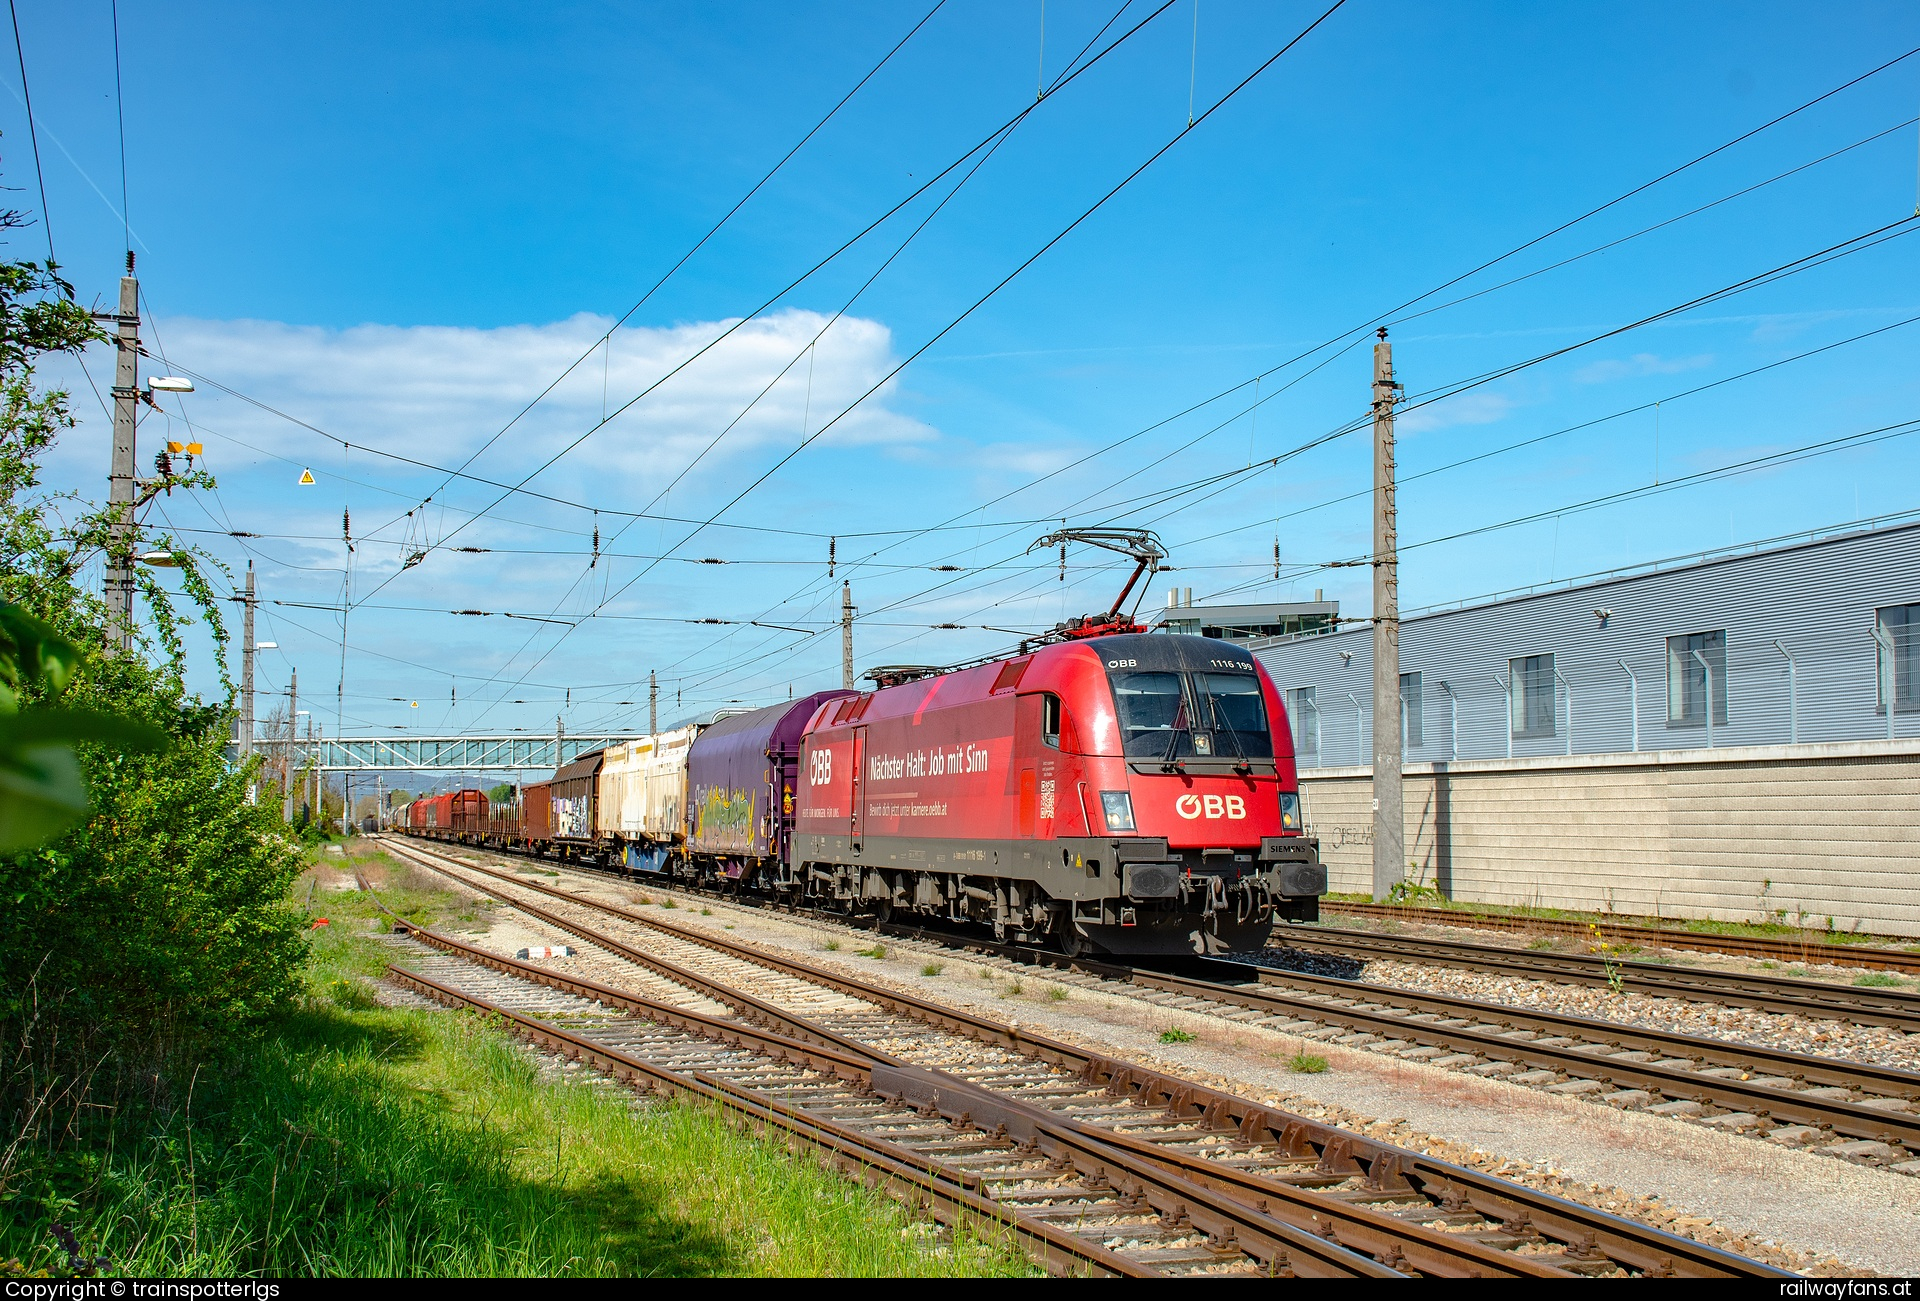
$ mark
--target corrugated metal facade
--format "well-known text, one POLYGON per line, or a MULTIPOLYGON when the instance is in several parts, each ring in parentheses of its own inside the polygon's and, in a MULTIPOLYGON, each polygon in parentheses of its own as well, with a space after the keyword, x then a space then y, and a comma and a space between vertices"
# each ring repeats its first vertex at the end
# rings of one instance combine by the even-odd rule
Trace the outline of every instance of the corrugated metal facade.
MULTIPOLYGON (((1401 671, 1419 678, 1407 687, 1407 762, 1695 748, 1709 745, 1705 681, 1713 677, 1711 743, 1714 747, 1877 739, 1890 735, 1881 693, 1878 610, 1920 603, 1920 524, 1869 530, 1404 619, 1401 640, 1401 671), (1519 664, 1522 689, 1516 696, 1509 677, 1515 661, 1549 654, 1553 660, 1519 664), (1531 712, 1524 694, 1530 676, 1535 690, 1531 712), (1709 666, 1702 670, 1691 651, 1700 649, 1709 666), (1789 723, 1789 655, 1794 721, 1789 723)), ((1371 762, 1372 628, 1364 626, 1254 649, 1286 697, 1302 769, 1371 762)), ((1902 673, 1893 736, 1920 736, 1920 683, 1902 673)), ((1911 665, 1916 651, 1903 627, 1898 657, 1911 665)))

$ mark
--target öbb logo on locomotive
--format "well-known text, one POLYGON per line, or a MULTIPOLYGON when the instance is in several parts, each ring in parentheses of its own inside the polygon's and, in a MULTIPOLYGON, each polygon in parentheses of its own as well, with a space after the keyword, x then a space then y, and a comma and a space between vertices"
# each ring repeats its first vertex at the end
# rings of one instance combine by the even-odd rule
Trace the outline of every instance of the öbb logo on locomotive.
POLYGON ((809 757, 809 784, 813 786, 823 786, 832 784, 832 754, 830 750, 823 748, 813 751, 809 757))
POLYGON ((1214 794, 1200 795, 1189 793, 1178 798, 1175 807, 1180 816, 1188 820, 1196 820, 1204 816, 1211 819, 1225 818, 1231 820, 1243 820, 1247 812, 1244 798, 1236 795, 1223 796, 1214 794))

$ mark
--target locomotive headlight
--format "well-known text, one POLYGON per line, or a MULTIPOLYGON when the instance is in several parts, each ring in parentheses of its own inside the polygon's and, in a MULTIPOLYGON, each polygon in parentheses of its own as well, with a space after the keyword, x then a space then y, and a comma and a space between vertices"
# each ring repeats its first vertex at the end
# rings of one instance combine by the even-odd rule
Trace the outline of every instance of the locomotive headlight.
POLYGON ((1299 831, 1301 827, 1300 804, 1299 795, 1294 792, 1282 792, 1279 796, 1282 830, 1291 831, 1299 831))
POLYGON ((1111 832, 1131 832, 1136 830, 1129 791, 1103 791, 1100 796, 1107 829, 1111 832))

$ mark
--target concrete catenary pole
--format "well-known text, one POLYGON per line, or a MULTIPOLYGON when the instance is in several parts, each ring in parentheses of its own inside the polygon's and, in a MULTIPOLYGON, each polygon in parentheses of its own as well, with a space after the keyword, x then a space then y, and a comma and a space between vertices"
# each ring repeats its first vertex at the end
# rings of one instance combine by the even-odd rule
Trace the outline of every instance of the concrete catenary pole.
POLYGON ((110 528, 104 593, 108 610, 108 646, 129 655, 134 644, 133 588, 136 481, 135 406, 137 400, 138 328, 138 283, 134 276, 134 254, 127 252, 126 275, 121 278, 116 337, 116 367, 113 388, 113 429, 108 498, 114 515, 110 528))
POLYGON ((307 755, 308 777, 306 781, 308 818, 309 822, 316 822, 320 820, 320 802, 319 769, 315 759, 315 720, 310 712, 307 728, 307 755))
POLYGON ((255 742, 255 620, 256 598, 255 573, 249 561, 243 597, 243 638, 241 692, 238 745, 238 758, 243 765, 252 755, 255 742))
POLYGON ((1394 409, 1399 386, 1394 382, 1391 346, 1382 327, 1374 350, 1373 409, 1374 423, 1374 545, 1373 568, 1374 656, 1373 725, 1373 804, 1374 822, 1372 892, 1375 900, 1384 899, 1403 877, 1406 860, 1402 773, 1402 705, 1400 688, 1394 409))
POLYGON ((282 749, 283 759, 282 771, 283 787, 283 821, 292 824, 295 815, 294 800, 293 754, 297 733, 297 667, 290 671, 289 701, 287 719, 287 739, 282 749))
POLYGON ((657 676, 654 671, 650 671, 649 678, 649 736, 657 735, 658 729, 657 707, 658 703, 658 691, 657 676))
POLYGON ((850 583, 843 581, 843 595, 841 612, 842 650, 842 684, 844 688, 851 689, 855 686, 853 651, 853 625, 854 607, 850 592, 850 583))

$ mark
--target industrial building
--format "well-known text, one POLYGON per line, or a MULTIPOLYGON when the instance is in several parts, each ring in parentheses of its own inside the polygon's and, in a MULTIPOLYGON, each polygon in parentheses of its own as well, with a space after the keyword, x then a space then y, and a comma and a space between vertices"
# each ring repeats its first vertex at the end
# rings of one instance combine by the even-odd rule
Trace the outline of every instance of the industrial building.
MULTIPOLYGON (((1793 920, 1845 929, 1920 935, 1920 640, 1920 525, 1912 522, 1799 537, 1668 561, 1404 615, 1400 642, 1409 878, 1455 898, 1674 916, 1793 920)), ((1329 633, 1250 642, 1282 693, 1290 716, 1307 813, 1339 890, 1368 890, 1371 868, 1372 629, 1361 622, 1329 633)))

